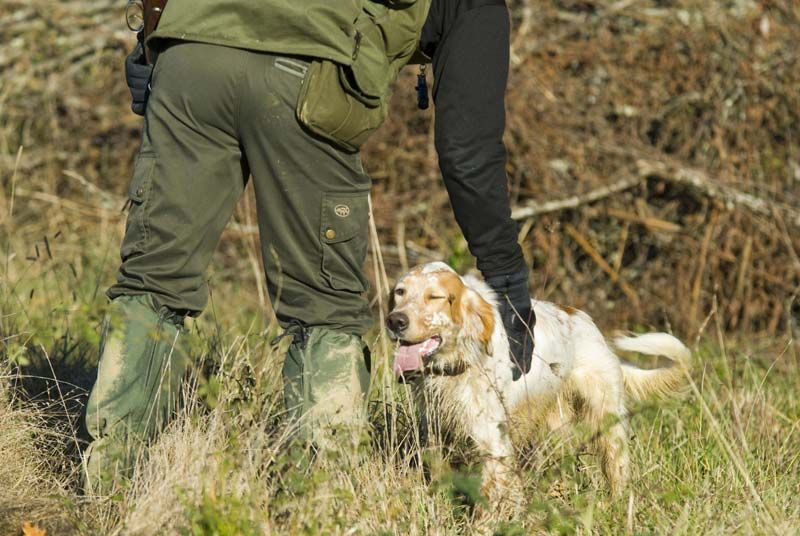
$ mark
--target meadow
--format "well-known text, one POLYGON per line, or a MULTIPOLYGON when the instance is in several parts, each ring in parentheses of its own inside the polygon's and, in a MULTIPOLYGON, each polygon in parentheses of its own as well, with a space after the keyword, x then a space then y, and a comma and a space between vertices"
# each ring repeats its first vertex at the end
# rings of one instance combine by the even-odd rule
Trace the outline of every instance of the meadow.
MULTIPOLYGON (((395 383, 388 370, 390 344, 377 332, 372 339, 379 366, 374 373, 371 406, 373 428, 356 452, 327 452, 314 457, 301 445, 292 442, 292 430, 284 423, 280 377, 281 351, 269 344, 278 329, 270 322, 244 281, 216 265, 211 277, 214 298, 207 314, 191 324, 195 367, 186 384, 182 410, 139 465, 128 489, 112 498, 81 495, 79 449, 86 444, 78 422, 97 357, 98 334, 104 299, 97 282, 112 275, 104 248, 86 249, 62 240, 49 244, 52 259, 6 258, 6 265, 15 276, 3 290, 3 370, 0 376, 0 534, 19 535, 25 521, 47 530, 47 534, 469 534, 481 501, 477 466, 468 459, 433 474, 420 454, 405 386, 395 383)), ((800 357, 791 339, 737 340, 722 333, 713 313, 693 346, 692 374, 685 391, 673 399, 633 405, 633 477, 623 501, 609 498, 595 458, 587 449, 590 438, 578 430, 574 436, 542 436, 533 444, 520 446, 519 469, 524 478, 527 503, 524 513, 493 525, 498 534, 790 534, 800 530, 800 409, 797 374, 800 357)), ((110 251, 117 236, 106 237, 110 251)))

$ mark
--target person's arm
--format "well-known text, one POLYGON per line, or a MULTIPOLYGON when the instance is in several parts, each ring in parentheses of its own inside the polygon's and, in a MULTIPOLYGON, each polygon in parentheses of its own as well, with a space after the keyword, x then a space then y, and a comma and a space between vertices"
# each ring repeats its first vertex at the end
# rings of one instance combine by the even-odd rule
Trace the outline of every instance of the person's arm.
POLYGON ((506 169, 507 152, 503 140, 505 125, 505 93, 508 74, 509 48, 509 22, 506 7, 486 6, 467 11, 457 17, 433 56, 435 119, 435 141, 440 166, 457 221, 477 262, 478 269, 487 277, 518 272, 525 268, 524 258, 517 242, 517 227, 510 214, 506 169))
POLYGON ((443 39, 437 43, 433 52, 435 123, 435 143, 443 177, 457 221, 485 279, 498 295, 501 314, 510 341, 515 379, 530 370, 533 347, 532 329, 535 321, 528 289, 528 268, 517 240, 517 227, 511 216, 506 169, 507 152, 503 140, 505 125, 505 97, 509 60, 509 12, 502 2, 488 2, 456 14, 433 11, 440 2, 434 2, 431 17, 442 16, 438 29, 431 23, 423 37, 434 35, 443 39))

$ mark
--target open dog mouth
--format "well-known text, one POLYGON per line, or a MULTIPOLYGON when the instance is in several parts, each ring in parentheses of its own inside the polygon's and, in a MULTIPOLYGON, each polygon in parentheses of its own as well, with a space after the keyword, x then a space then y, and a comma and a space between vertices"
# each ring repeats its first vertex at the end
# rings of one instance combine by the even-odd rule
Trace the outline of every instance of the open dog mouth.
POLYGON ((396 350, 394 358, 393 371, 396 377, 400 377, 408 373, 422 370, 424 366, 424 359, 431 357, 438 351, 442 344, 442 340, 440 336, 436 335, 417 343, 411 343, 401 340, 400 345, 396 350))

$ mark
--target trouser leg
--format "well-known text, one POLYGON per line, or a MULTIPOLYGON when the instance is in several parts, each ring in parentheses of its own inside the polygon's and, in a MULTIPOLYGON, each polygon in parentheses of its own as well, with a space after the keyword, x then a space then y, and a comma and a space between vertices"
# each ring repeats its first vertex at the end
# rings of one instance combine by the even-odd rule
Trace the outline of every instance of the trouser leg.
POLYGON ((199 314, 206 305, 208 292, 204 276, 220 237, 244 189, 249 172, 238 138, 239 93, 246 52, 232 48, 182 42, 162 52, 156 63, 145 120, 143 138, 129 190, 129 214, 121 250, 121 262, 116 283, 108 291, 109 297, 143 294, 151 295, 155 304, 193 316, 199 314))
POLYGON ((285 401, 290 419, 298 423, 300 435, 320 446, 329 447, 333 444, 330 440, 332 433, 341 437, 334 444, 349 446, 356 445, 360 439, 366 419, 364 397, 369 385, 369 374, 364 366, 363 341, 359 336, 321 328, 310 328, 306 338, 290 345, 283 368, 285 401))
POLYGON ((179 319, 166 308, 157 311, 149 295, 123 296, 111 302, 105 319, 98 375, 86 407, 86 428, 94 440, 86 456, 85 479, 89 489, 97 491, 112 489, 114 479, 129 472, 141 450, 141 446, 166 423, 178 399, 180 384, 186 370, 187 358, 182 346, 183 329, 179 319))
POLYGON ((129 213, 121 251, 122 260, 116 284, 107 292, 111 300, 109 329, 104 338, 97 380, 92 390, 86 417, 87 429, 94 440, 88 452, 87 468, 90 472, 115 474, 118 467, 128 468, 140 451, 139 446, 152 438, 168 418, 172 400, 182 375, 183 363, 176 358, 174 341, 179 338, 181 316, 199 314, 208 300, 204 274, 222 232, 246 183, 247 167, 237 137, 238 94, 243 50, 181 43, 162 53, 155 68, 142 142, 129 191, 129 213), (165 399, 161 378, 164 373, 168 395, 165 399))
POLYGON ((245 84, 248 97, 243 100, 243 116, 254 120, 241 123, 242 140, 252 171, 257 202, 263 256, 270 296, 280 323, 285 327, 294 322, 304 325, 308 337, 296 337, 288 352, 283 372, 287 406, 294 417, 303 416, 301 430, 305 436, 317 439, 319 431, 331 425, 364 423, 364 396, 369 380, 361 336, 372 324, 365 295, 368 285, 362 268, 367 254, 370 180, 362 170, 359 153, 344 152, 306 132, 297 121, 294 109, 307 64, 303 60, 253 53, 245 84))

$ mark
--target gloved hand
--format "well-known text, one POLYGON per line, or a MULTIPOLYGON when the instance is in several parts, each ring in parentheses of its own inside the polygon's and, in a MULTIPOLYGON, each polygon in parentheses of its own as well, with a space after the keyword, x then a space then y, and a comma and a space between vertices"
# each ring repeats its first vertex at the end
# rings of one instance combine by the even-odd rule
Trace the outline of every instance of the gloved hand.
POLYGON ((137 35, 137 45, 130 54, 126 57, 125 64, 125 72, 127 84, 131 93, 132 99, 131 109, 135 114, 143 116, 145 112, 147 100, 150 92, 149 84, 153 68, 146 61, 143 44, 143 35, 141 31, 137 35))
POLYGON ((514 274, 497 276, 486 278, 486 282, 496 293, 501 317, 508 336, 511 357, 512 375, 514 381, 518 380, 522 375, 530 371, 534 346, 533 331, 536 319, 531 304, 531 300, 528 289, 528 271, 527 267, 522 271, 514 274))

